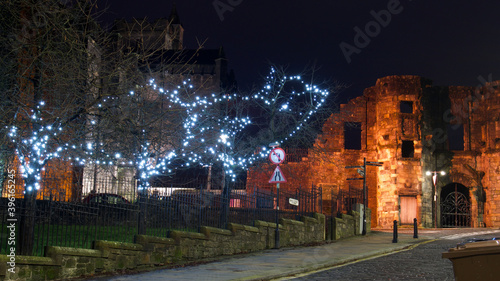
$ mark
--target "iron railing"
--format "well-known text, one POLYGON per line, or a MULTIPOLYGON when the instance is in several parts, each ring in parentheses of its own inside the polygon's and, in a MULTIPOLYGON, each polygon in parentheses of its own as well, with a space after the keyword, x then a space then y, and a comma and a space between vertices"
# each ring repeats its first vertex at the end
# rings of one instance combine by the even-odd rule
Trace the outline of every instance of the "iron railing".
POLYGON ((106 240, 133 243, 135 234, 144 234, 153 236, 166 237, 171 230, 198 231, 201 226, 208 226, 226 228, 228 223, 251 225, 254 220, 274 221, 277 211, 280 218, 296 219, 301 216, 309 216, 314 212, 321 212, 322 204, 322 189, 313 188, 312 190, 280 191, 280 210, 276 210, 276 190, 256 189, 248 195, 244 190, 234 190, 226 195, 221 191, 193 190, 177 190, 168 196, 153 196, 146 193, 140 194, 135 202, 114 200, 95 194, 95 200, 64 201, 51 197, 47 200, 31 200, 27 198, 15 198, 15 210, 9 210, 9 198, 0 198, 0 253, 8 254, 13 242, 8 241, 15 241, 16 254, 44 256, 45 246, 54 246, 91 248, 94 240, 106 240))

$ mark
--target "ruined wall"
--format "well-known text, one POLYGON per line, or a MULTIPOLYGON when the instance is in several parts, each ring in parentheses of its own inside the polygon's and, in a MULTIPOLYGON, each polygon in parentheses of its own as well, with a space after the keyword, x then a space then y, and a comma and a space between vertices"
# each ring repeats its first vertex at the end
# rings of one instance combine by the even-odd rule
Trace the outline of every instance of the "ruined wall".
MULTIPOLYGON (((401 224, 411 223, 415 217, 422 227, 442 226, 441 202, 454 184, 465 186, 464 192, 468 198, 471 210, 469 225, 475 227, 482 226, 499 227, 500 223, 500 99, 499 82, 489 82, 475 88, 459 86, 433 86, 430 80, 408 75, 404 76, 390 76, 378 79, 375 85, 365 90, 363 96, 356 98, 341 106, 339 112, 332 114, 323 127, 323 132, 318 137, 305 162, 300 164, 305 170, 295 168, 289 169, 288 178, 299 177, 302 183, 324 186, 324 200, 333 192, 353 186, 362 188, 362 181, 347 181, 347 178, 360 177, 354 169, 346 169, 345 166, 363 165, 363 160, 384 162, 382 167, 367 167, 368 207, 373 210, 371 217, 371 227, 391 227, 394 220, 398 220, 401 224), (345 149, 345 124, 361 123, 361 147, 357 149, 345 149), (437 174, 435 186, 431 176, 425 174, 429 172, 445 171, 445 175, 437 174)), ((283 168, 291 163, 283 163, 283 168)))
MULTIPOLYGON (((481 151, 482 159, 479 160, 480 166, 480 171, 484 173, 484 177, 482 177, 482 185, 479 187, 484 189, 485 195, 485 204, 484 223, 490 227, 496 227, 500 226, 500 92, 499 88, 500 81, 488 83, 482 88, 482 98, 478 98, 476 102, 480 116, 472 120, 474 129, 480 128, 481 132, 477 137, 481 140, 480 145, 482 145, 481 151)), ((476 188, 476 198, 478 195, 478 188, 476 188)), ((480 178, 483 174, 479 173, 480 178)), ((474 113, 471 117, 475 117, 474 113)))
MULTIPOLYGON (((390 226, 394 220, 400 220, 400 196, 414 197, 417 202, 421 201, 420 195, 421 191, 421 170, 420 166, 421 150, 419 121, 421 117, 422 107, 420 100, 422 85, 427 82, 416 76, 390 76, 376 80, 376 85, 370 89, 376 98, 377 113, 373 137, 377 140, 376 145, 372 147, 377 151, 377 160, 384 163, 383 167, 379 170, 378 192, 377 196, 379 205, 377 210, 379 214, 379 225, 383 227, 390 226)), ((418 217, 419 207, 416 211, 418 217)))
MULTIPOLYGON (((377 109, 373 105, 373 100, 365 95, 352 100, 347 104, 342 104, 338 113, 331 116, 325 123, 323 127, 323 132, 317 139, 314 146, 310 151, 310 158, 314 160, 311 170, 315 172, 311 174, 313 183, 319 183, 323 186, 328 186, 335 193, 339 190, 346 190, 350 188, 362 189, 362 180, 347 181, 348 178, 357 178, 362 177, 357 173, 357 169, 346 169, 345 166, 358 166, 363 165, 363 157, 370 161, 375 161, 376 157, 375 151, 370 149, 374 142, 372 135, 374 119, 370 113, 377 109), (356 122, 361 124, 360 146, 359 149, 352 149, 346 148, 346 141, 353 141, 345 138, 345 129, 355 125, 356 122)), ((377 175, 375 167, 369 167, 367 173, 368 206, 374 211, 377 207, 377 191, 376 187, 377 175)), ((377 224, 377 212, 372 212, 371 222, 374 228, 377 224)), ((325 189, 324 195, 329 190, 325 189)))

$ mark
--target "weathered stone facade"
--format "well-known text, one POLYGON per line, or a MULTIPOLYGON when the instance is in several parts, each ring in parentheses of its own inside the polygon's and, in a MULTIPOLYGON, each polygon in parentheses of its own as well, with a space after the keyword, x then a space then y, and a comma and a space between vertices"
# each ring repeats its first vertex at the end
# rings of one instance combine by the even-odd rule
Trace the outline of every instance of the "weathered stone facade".
MULTIPOLYGON (((300 177, 301 186, 322 185, 324 198, 329 196, 331 190, 345 189, 356 181, 346 181, 351 177, 359 177, 354 169, 346 169, 345 166, 362 165, 364 160, 384 162, 381 167, 367 166, 368 207, 372 209, 372 227, 390 227, 395 219, 402 224, 411 224, 416 217, 421 226, 483 226, 500 227, 500 91, 497 82, 484 82, 477 87, 445 86, 434 86, 431 81, 417 76, 391 76, 378 79, 375 85, 365 90, 363 95, 341 105, 338 113, 332 114, 323 127, 323 132, 309 151, 307 159, 299 163, 284 163, 281 167, 285 175, 294 182, 300 177), (347 137, 351 128, 358 128, 358 135, 354 134, 354 140, 347 137), (457 199, 454 206, 448 205, 450 198, 457 199), (295 170, 300 171, 300 176, 295 174, 295 170), (435 174, 436 184, 432 183, 435 174)), ((252 170, 249 174, 249 185, 256 186, 260 178, 252 170)))

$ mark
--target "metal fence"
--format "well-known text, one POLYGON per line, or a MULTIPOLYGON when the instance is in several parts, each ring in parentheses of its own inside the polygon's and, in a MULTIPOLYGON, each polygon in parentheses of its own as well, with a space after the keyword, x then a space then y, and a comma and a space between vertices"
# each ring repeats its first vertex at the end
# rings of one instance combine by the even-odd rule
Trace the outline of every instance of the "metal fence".
POLYGON ((277 211, 280 218, 296 219, 301 216, 308 216, 315 212, 321 212, 322 204, 322 190, 313 188, 312 190, 280 191, 278 212, 276 190, 255 190, 250 195, 243 191, 235 191, 225 194, 221 191, 191 190, 177 190, 169 196, 153 196, 142 193, 135 202, 119 201, 110 198, 95 196, 100 200, 75 201, 71 202, 61 201, 51 197, 47 200, 36 200, 28 198, 17 198, 12 205, 15 209, 9 209, 9 203, 13 203, 7 198, 0 198, 0 253, 8 254, 13 244, 16 249, 16 254, 44 256, 45 246, 55 246, 91 248, 94 240, 106 240, 124 242, 133 242, 135 234, 143 234, 161 237, 166 237, 171 230, 198 231, 201 226, 226 227, 228 223, 235 223, 251 225, 254 220, 274 221, 277 211))
POLYGON ((323 206, 322 210, 326 217, 326 224, 325 228, 326 232, 326 237, 331 237, 332 225, 334 217, 339 217, 343 214, 346 214, 353 210, 354 210, 356 204, 363 204, 363 190, 352 186, 349 186, 347 189, 331 190, 328 199, 322 201, 323 206))

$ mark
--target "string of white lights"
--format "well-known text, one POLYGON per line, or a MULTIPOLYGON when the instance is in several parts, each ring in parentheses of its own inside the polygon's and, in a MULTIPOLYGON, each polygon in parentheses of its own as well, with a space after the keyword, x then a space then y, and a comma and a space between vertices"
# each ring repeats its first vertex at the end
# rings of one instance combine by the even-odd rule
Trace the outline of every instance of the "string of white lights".
MULTIPOLYGON (((157 85, 154 79, 149 80, 148 85, 139 88, 143 91, 151 91, 168 100, 170 109, 174 106, 182 109, 184 113, 181 147, 172 148, 159 157, 151 157, 154 152, 144 130, 144 143, 140 145, 140 150, 133 154, 131 159, 123 159, 121 151, 107 151, 103 148, 98 149, 99 155, 95 155, 97 147, 104 145, 88 138, 85 143, 77 145, 50 143, 64 128, 59 124, 42 125, 44 120, 34 112, 31 117, 36 126, 29 137, 18 134, 20 127, 12 126, 8 135, 16 146, 16 150, 22 166, 22 173, 32 184, 25 186, 28 192, 39 189, 40 173, 47 161, 54 158, 59 158, 62 150, 75 150, 74 155, 80 155, 74 158, 78 164, 114 165, 119 161, 127 161, 136 168, 141 179, 139 189, 149 188, 149 178, 164 171, 172 172, 172 159, 183 159, 183 163, 178 167, 187 167, 194 165, 210 166, 217 162, 222 162, 226 175, 235 180, 238 169, 245 169, 268 155, 268 147, 254 147, 257 152, 247 156, 238 154, 235 147, 235 138, 252 123, 252 116, 230 116, 217 109, 238 101, 258 104, 262 107, 274 108, 279 111, 299 115, 298 121, 283 140, 273 140, 282 144, 297 134, 324 104, 330 92, 303 82, 300 76, 287 76, 278 78, 276 71, 273 67, 261 90, 249 96, 234 94, 211 95, 203 97, 197 96, 188 100, 183 94, 185 90, 193 91, 194 87, 189 79, 172 90, 167 90, 157 85), (297 82, 303 85, 303 91, 292 91, 285 95, 282 91, 288 82, 297 82), (309 106, 300 108, 293 102, 297 99, 308 99, 309 106)), ((96 106, 101 109, 111 102, 117 102, 118 97, 109 97, 96 106)), ((135 91, 130 91, 127 96, 132 97, 139 96, 135 91)), ((90 126, 96 125, 96 121, 91 119, 90 126)), ((45 105, 42 101, 37 109, 39 110, 45 105)))

